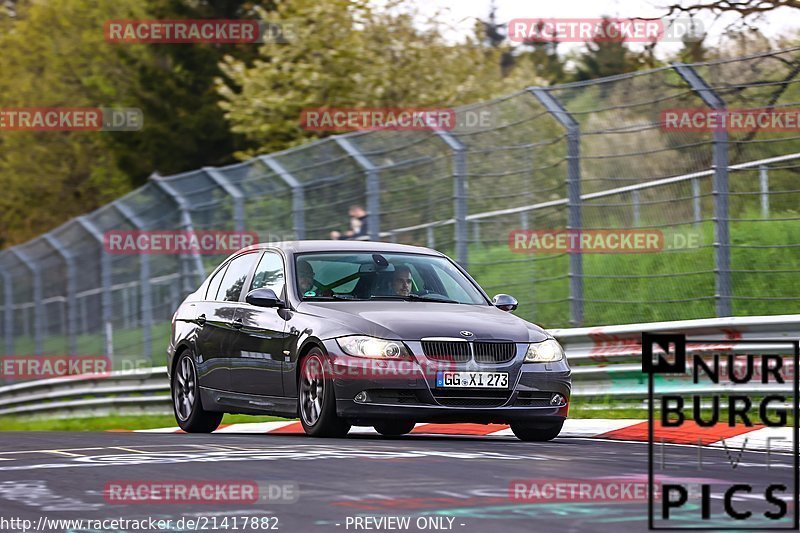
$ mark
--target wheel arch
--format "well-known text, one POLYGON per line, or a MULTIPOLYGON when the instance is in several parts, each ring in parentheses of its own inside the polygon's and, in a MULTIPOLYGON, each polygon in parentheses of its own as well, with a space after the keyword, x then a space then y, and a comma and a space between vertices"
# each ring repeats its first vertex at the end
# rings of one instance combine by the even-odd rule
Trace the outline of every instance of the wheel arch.
POLYGON ((328 353, 324 346, 323 342, 319 339, 315 337, 310 337, 304 341, 298 350, 297 364, 295 370, 295 382, 299 383, 301 367, 303 358, 314 348, 320 349, 327 358, 328 353))
POLYGON ((182 341, 184 342, 179 343, 175 349, 174 354, 171 360, 169 367, 169 377, 171 378, 173 375, 177 366, 177 363, 183 353, 188 350, 191 350, 192 348, 191 344, 186 341, 182 341))

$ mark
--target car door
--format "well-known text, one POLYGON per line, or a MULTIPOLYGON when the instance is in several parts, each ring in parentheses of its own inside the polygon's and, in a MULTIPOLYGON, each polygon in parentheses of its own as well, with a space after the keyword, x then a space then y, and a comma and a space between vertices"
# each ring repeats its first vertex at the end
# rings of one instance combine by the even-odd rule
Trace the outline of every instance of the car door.
POLYGON ((197 371, 200 385, 204 387, 224 390, 229 384, 229 373, 223 357, 222 346, 224 335, 219 326, 219 320, 215 318, 218 305, 216 298, 221 282, 230 263, 226 262, 212 275, 206 286, 206 291, 202 300, 189 303, 186 319, 191 321, 195 326, 195 337, 194 341, 197 360, 197 371))
POLYGON ((255 252, 238 255, 215 275, 209 284, 205 300, 196 304, 196 320, 199 330, 196 342, 199 357, 198 370, 202 386, 220 390, 230 390, 230 369, 232 356, 231 352, 235 336, 238 332, 234 321, 240 295, 247 277, 259 254, 255 252))
MULTIPOLYGON (((282 309, 259 307, 244 303, 239 305, 235 319, 239 326, 239 330, 234 340, 234 362, 231 368, 231 380, 232 390, 242 393, 265 396, 284 396, 282 370, 286 340, 286 311, 282 309)), ((285 301, 285 270, 282 256, 276 252, 266 250, 261 257, 255 270, 248 290, 243 293, 242 300, 250 290, 260 288, 269 288, 285 301)))

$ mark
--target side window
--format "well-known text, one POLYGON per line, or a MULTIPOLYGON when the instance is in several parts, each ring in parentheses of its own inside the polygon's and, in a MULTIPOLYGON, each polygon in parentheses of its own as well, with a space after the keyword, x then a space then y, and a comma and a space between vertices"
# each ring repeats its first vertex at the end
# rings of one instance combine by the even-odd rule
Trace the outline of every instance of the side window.
POLYGON ((209 283, 207 288, 206 295, 206 300, 214 300, 218 292, 219 287, 221 283, 228 266, 227 264, 220 269, 219 269, 209 283))
POLYGON ((217 293, 217 300, 226 301, 238 301, 247 276, 251 267, 257 256, 257 253, 249 253, 236 258, 231 261, 223 278, 219 289, 217 293))
POLYGON ((277 296, 282 297, 285 283, 284 268, 282 259, 279 254, 272 252, 265 252, 258 265, 254 274, 253 280, 250 290, 261 288, 268 288, 273 290, 277 296))

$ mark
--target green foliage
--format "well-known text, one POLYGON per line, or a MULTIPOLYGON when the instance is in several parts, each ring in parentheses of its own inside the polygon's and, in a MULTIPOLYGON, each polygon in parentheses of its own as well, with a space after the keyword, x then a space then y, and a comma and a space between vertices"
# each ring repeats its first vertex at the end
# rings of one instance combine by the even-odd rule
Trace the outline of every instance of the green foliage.
MULTIPOLYGON (((121 66, 117 50, 107 45, 104 40, 101 21, 133 15, 143 16, 143 12, 135 0, 101 0, 97 2, 82 0, 65 0, 59 3, 39 2, 19 7, 19 19, 0 35, 0 73, 0 108, 27 107, 112 107, 134 105, 131 81, 121 66)), ((4 193, 0 198, 0 245, 14 244, 33 237, 65 220, 111 200, 130 189, 130 182, 114 154, 108 152, 108 132, 4 132, 0 140, 0 173, 4 193)), ((130 61, 141 62, 143 49, 130 49, 130 61)))
POLYGON ((140 184, 155 170, 168 174, 231 161, 237 140, 228 130, 212 81, 221 74, 217 64, 223 53, 245 58, 253 54, 253 46, 171 45, 112 44, 104 41, 103 22, 112 19, 197 18, 235 18, 250 9, 248 2, 234 1, 223 5, 156 0, 143 3, 136 0, 65 0, 58 2, 26 2, 17 4, 15 17, 0 16, 0 73, 0 108, 27 107, 135 107, 144 112, 144 128, 137 132, 4 132, 0 138, 0 179, 5 193, 0 198, 0 247, 21 243, 69 219, 107 203, 140 184))
MULTIPOLYGON (((234 57, 225 57, 223 71, 229 80, 220 79, 217 87, 232 130, 245 136, 251 143, 251 148, 237 154, 241 159, 257 153, 274 151, 318 137, 318 133, 300 129, 300 117, 303 109, 321 107, 347 107, 450 106, 477 101, 538 82, 530 71, 519 67, 503 79, 500 70, 500 50, 483 47, 479 35, 457 45, 445 42, 441 28, 431 20, 428 29, 419 29, 411 13, 377 10, 367 0, 294 0, 278 2, 276 11, 264 15, 265 19, 292 27, 294 35, 288 44, 265 43, 252 66, 234 57)), ((398 2, 409 9, 413 10, 408 2, 398 2)))
MULTIPOLYGON (((585 52, 578 56, 575 76, 575 80, 580 81, 593 79, 620 74, 636 70, 636 57, 629 49, 625 43, 624 38, 608 40, 598 36, 593 42, 587 43, 585 52)), ((604 18, 606 28, 610 19, 604 18)))
MULTIPOLYGON (((710 222, 696 228, 686 226, 683 230, 700 232, 700 247, 668 250, 656 253, 622 254, 583 254, 584 270, 585 326, 707 318, 715 316, 713 227, 710 222)), ((787 314, 796 312, 795 303, 800 294, 793 280, 800 269, 800 256, 793 247, 780 247, 781 243, 800 243, 800 224, 793 220, 772 220, 768 223, 746 221, 757 216, 754 212, 743 212, 740 221, 731 222, 733 310, 735 316, 787 314), (742 246, 767 246, 755 249, 742 246), (757 296, 759 300, 748 299, 757 296)), ((521 303, 517 315, 548 328, 569 327, 569 297, 568 258, 566 254, 513 254, 506 245, 470 249, 470 274, 491 294, 508 293, 516 296, 521 303)), ((797 218, 796 210, 774 214, 775 218, 797 218)))

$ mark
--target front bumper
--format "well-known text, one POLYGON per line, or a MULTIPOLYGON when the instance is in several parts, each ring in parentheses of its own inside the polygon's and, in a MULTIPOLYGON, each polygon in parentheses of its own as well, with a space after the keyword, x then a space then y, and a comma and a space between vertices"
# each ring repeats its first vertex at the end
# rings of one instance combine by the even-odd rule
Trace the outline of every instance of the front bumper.
POLYGON ((371 425, 375 420, 400 419, 421 422, 532 423, 560 422, 567 417, 571 386, 571 372, 566 359, 557 363, 541 364, 522 363, 523 351, 510 363, 499 365, 475 365, 447 369, 497 372, 508 372, 511 386, 508 390, 480 389, 444 389, 436 387, 435 371, 422 371, 422 364, 410 363, 381 362, 381 370, 375 375, 376 361, 369 361, 370 374, 363 372, 365 359, 342 355, 335 341, 327 341, 326 345, 333 374, 337 414, 355 425, 371 425), (555 404, 551 403, 556 394, 564 400, 555 404), (355 398, 361 392, 366 392, 367 399, 355 398))

